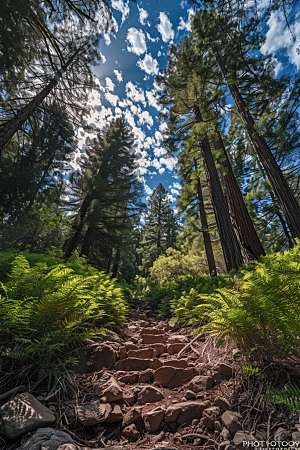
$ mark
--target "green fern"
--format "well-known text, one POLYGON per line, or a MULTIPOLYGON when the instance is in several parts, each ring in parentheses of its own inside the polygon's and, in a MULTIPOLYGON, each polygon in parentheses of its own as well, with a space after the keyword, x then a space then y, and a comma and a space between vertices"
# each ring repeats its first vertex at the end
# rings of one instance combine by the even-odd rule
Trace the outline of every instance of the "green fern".
POLYGON ((220 288, 208 295, 191 292, 182 296, 177 302, 173 300, 172 307, 174 320, 180 320, 181 316, 185 322, 194 325, 198 325, 204 320, 208 322, 200 331, 206 331, 218 336, 219 343, 223 342, 225 338, 235 341, 241 350, 247 352, 255 350, 272 356, 283 357, 294 357, 299 359, 300 355, 300 244, 283 254, 277 253, 265 257, 253 267, 244 269, 236 276, 234 288, 220 288))
POLYGON ((90 271, 85 269, 79 274, 62 263, 49 269, 43 262, 31 267, 25 257, 21 255, 16 257, 13 264, 9 282, 5 286, 1 286, 0 307, 0 323, 1 353, 19 361, 23 364, 30 364, 38 370, 39 377, 48 376, 52 385, 64 384, 68 378, 67 373, 71 365, 70 351, 81 346, 86 338, 92 338, 104 333, 107 326, 112 323, 121 322, 125 320, 128 308, 121 289, 117 287, 116 282, 107 275, 94 270, 90 271))
POLYGON ((298 386, 290 384, 285 386, 283 391, 275 390, 271 391, 268 396, 268 400, 272 403, 280 405, 284 405, 286 406, 295 413, 300 413, 300 389, 298 386))

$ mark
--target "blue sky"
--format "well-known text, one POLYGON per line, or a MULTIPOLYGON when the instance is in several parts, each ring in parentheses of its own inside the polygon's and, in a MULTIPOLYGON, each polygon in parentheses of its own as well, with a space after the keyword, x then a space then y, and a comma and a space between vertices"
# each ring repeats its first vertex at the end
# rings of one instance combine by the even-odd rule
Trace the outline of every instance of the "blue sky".
MULTIPOLYGON (((151 195, 152 190, 161 182, 168 190, 174 207, 180 186, 175 170, 176 159, 165 157, 165 151, 161 145, 162 135, 166 126, 158 121, 159 107, 156 101, 157 88, 153 78, 166 66, 168 46, 172 43, 177 43, 190 29, 189 21, 193 12, 185 0, 159 0, 154 1, 137 0, 137 4, 124 0, 112 0, 115 32, 107 32, 101 42, 99 50, 102 56, 102 63, 93 70, 102 92, 100 96, 98 91, 91 92, 90 101, 94 108, 89 121, 100 129, 116 116, 123 116, 131 127, 137 138, 137 147, 142 156, 140 162, 139 176, 145 188, 145 196, 151 195)), ((263 54, 272 54, 278 61, 277 72, 300 70, 300 57, 296 51, 300 36, 300 12, 299 7, 294 12, 295 17, 290 24, 293 36, 289 33, 283 15, 279 12, 272 13, 266 25, 266 41, 261 50, 263 54)), ((83 145, 86 135, 79 130, 79 147, 83 145)), ((268 5, 269 0, 261 0, 260 3, 263 7, 268 5)))

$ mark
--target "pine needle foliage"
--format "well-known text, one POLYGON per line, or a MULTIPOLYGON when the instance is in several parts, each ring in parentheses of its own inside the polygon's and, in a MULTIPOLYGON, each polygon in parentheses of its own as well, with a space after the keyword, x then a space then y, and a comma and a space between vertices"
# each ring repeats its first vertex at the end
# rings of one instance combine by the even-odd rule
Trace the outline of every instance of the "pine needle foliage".
POLYGON ((261 258, 260 262, 250 268, 244 268, 235 278, 235 282, 232 288, 225 287, 216 290, 210 294, 189 295, 182 298, 177 304, 173 303, 173 315, 176 320, 183 315, 182 305, 186 307, 185 318, 189 324, 198 325, 204 318, 208 323, 202 327, 200 331, 207 331, 219 337, 219 344, 227 338, 236 342, 240 349, 246 352, 254 351, 264 357, 290 357, 298 359, 300 354, 300 248, 299 242, 293 249, 284 253, 277 253, 261 258))
POLYGON ((8 356, 22 363, 31 364, 33 368, 38 369, 39 378, 46 375, 50 379, 56 380, 68 378, 69 368, 75 361, 72 355, 72 350, 79 347, 86 338, 91 338, 104 333, 106 327, 113 323, 124 321, 127 313, 128 307, 121 288, 117 287, 116 282, 106 274, 93 270, 93 274, 79 274, 73 269, 63 264, 48 268, 44 263, 39 263, 32 267, 23 255, 18 255, 13 263, 9 282, 1 286, 0 295, 0 322, 1 354, 8 356))

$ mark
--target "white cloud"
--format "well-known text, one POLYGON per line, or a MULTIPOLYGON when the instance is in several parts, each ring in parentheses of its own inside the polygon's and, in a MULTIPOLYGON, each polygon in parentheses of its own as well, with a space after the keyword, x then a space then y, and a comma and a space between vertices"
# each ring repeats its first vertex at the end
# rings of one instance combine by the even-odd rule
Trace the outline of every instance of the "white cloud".
POLYGON ((172 27, 172 24, 168 17, 164 12, 160 12, 159 18, 160 22, 157 26, 157 28, 162 37, 163 42, 167 42, 174 39, 174 31, 172 27))
POLYGON ((103 34, 104 40, 106 45, 109 46, 111 43, 111 38, 109 33, 105 33, 103 34))
MULTIPOLYGON (((261 48, 261 52, 265 55, 274 53, 277 51, 285 49, 290 62, 295 65, 299 69, 300 67, 300 58, 296 51, 299 44, 297 40, 300 36, 300 14, 297 14, 295 23, 290 25, 291 31, 290 33, 286 23, 286 20, 280 11, 276 11, 271 13, 270 17, 267 22, 269 29, 266 35, 266 40, 261 48), (291 32, 296 39, 294 40, 291 35, 291 32)), ((277 68, 277 73, 282 69, 282 65, 281 67, 277 68)))
POLYGON ((126 41, 130 44, 127 46, 127 50, 134 53, 139 56, 144 53, 146 52, 147 48, 145 36, 142 30, 139 30, 133 27, 130 27, 127 32, 126 41))
POLYGON ((144 187, 147 195, 151 195, 153 191, 153 189, 152 189, 148 186, 145 184, 144 187))
POLYGON ((119 102, 119 98, 118 96, 113 94, 109 92, 107 92, 106 94, 105 92, 105 97, 107 101, 111 103, 111 105, 116 106, 117 106, 118 100, 119 102))
POLYGON ((151 54, 146 54, 144 60, 138 60, 137 65, 142 70, 146 72, 147 74, 152 75, 157 75, 159 71, 158 64, 157 60, 153 58, 151 54))
POLYGON ((138 123, 140 125, 146 124, 148 125, 147 128, 150 129, 153 125, 153 119, 151 115, 150 115, 148 111, 143 111, 143 112, 139 114, 139 118, 138 123))
POLYGON ((154 158, 151 162, 151 166, 155 167, 157 170, 161 168, 162 166, 161 162, 156 158, 154 158))
POLYGON ((173 182, 173 187, 176 189, 181 190, 182 188, 181 184, 177 182, 173 182))
POLYGON ((162 55, 161 51, 158 51, 157 56, 158 57, 160 57, 162 55))
POLYGON ((148 16, 148 12, 144 9, 140 7, 137 5, 138 6, 139 16, 139 23, 140 21, 141 25, 145 25, 145 20, 146 20, 148 16))
POLYGON ((154 148, 154 155, 158 157, 165 155, 167 152, 167 150, 161 147, 156 147, 158 148, 154 148))
POLYGON ((162 166, 159 170, 159 173, 160 175, 164 173, 165 172, 165 168, 163 167, 162 166))
POLYGON ((177 199, 173 197, 173 195, 168 194, 167 196, 169 201, 172 203, 177 199))
POLYGON ((116 77, 118 82, 122 82, 123 80, 123 76, 122 71, 115 70, 113 71, 116 77))
POLYGON ((105 88, 108 92, 109 91, 113 92, 114 90, 115 85, 114 84, 110 78, 108 77, 106 77, 105 80, 106 84, 105 88))
POLYGON ((160 160, 161 164, 165 165, 168 170, 171 171, 173 170, 177 162, 177 158, 175 157, 161 157, 160 160))
POLYGON ((102 64, 104 64, 106 61, 106 57, 100 52, 99 51, 99 56, 102 64))
POLYGON ((125 119, 132 128, 135 128, 136 126, 133 115, 131 114, 130 110, 127 109, 124 113, 124 115, 125 119))
POLYGON ((155 38, 151 37, 151 36, 147 31, 146 33, 147 39, 151 42, 157 42, 159 41, 159 37, 155 38))
POLYGON ((183 17, 180 17, 180 21, 179 25, 177 29, 178 31, 181 30, 186 30, 190 32, 191 30, 191 21, 192 17, 195 13, 195 12, 191 7, 188 11, 188 18, 186 22, 184 21, 183 17))
POLYGON ((160 122, 159 129, 162 133, 169 131, 168 130, 168 126, 166 122, 162 122, 161 124, 160 122))
POLYGON ((155 108, 159 111, 161 110, 161 106, 158 103, 158 101, 156 96, 156 92, 153 88, 151 91, 145 91, 146 96, 148 101, 149 106, 151 106, 155 108))
POLYGON ((133 101, 134 102, 141 102, 145 107, 146 105, 146 103, 144 91, 140 88, 136 87, 131 81, 127 83, 126 84, 125 89, 127 98, 133 101))
POLYGON ((111 4, 112 8, 119 11, 122 15, 121 24, 123 24, 130 12, 129 4, 128 0, 127 2, 123 2, 123 0, 112 0, 111 4))
POLYGON ((171 189, 171 193, 175 195, 179 195, 180 194, 179 190, 172 188, 171 189))
POLYGON ((115 110, 115 115, 118 116, 122 116, 122 110, 118 107, 116 107, 115 110))

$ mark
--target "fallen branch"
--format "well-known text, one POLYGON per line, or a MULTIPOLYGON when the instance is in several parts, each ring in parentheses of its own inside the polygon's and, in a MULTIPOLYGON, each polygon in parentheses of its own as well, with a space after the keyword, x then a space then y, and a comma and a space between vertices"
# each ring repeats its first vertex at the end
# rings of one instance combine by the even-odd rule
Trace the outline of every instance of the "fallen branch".
POLYGON ((2 400, 18 392, 23 391, 25 390, 25 386, 18 386, 0 395, 0 400, 2 400))
POLYGON ((200 357, 201 357, 200 352, 197 350, 191 345, 191 350, 192 350, 200 357))
POLYGON ((206 335, 203 333, 201 333, 198 335, 190 342, 184 347, 183 348, 178 354, 178 358, 180 358, 180 357, 187 349, 191 347, 191 346, 197 339, 202 338, 206 335))

